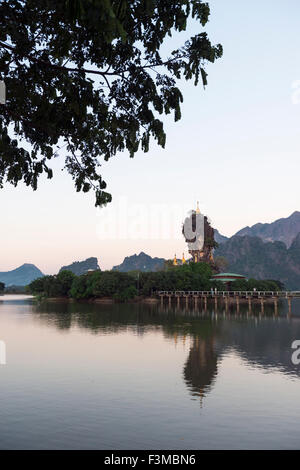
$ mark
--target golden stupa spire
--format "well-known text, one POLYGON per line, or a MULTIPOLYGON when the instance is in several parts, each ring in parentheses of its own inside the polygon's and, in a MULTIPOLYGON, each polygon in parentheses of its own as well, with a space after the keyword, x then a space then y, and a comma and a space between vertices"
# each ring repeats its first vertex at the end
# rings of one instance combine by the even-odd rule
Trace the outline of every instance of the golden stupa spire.
POLYGON ((174 257, 173 264, 174 266, 178 264, 177 262, 176 253, 174 257))
POLYGON ((200 214, 199 203, 199 201, 197 201, 197 205, 196 214, 200 214))
POLYGON ((186 262, 184 255, 184 254, 183 252, 182 259, 182 264, 185 264, 186 262))

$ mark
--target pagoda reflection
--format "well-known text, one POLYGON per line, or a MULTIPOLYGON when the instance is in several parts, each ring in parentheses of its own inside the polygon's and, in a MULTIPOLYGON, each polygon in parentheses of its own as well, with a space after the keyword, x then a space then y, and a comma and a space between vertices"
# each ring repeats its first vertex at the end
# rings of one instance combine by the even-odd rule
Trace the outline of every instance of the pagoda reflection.
POLYGON ((203 399, 211 390, 214 384, 218 371, 218 357, 215 348, 213 335, 207 338, 194 337, 192 345, 190 349, 188 357, 183 370, 183 376, 188 389, 193 397, 199 397, 201 406, 203 403, 203 399))

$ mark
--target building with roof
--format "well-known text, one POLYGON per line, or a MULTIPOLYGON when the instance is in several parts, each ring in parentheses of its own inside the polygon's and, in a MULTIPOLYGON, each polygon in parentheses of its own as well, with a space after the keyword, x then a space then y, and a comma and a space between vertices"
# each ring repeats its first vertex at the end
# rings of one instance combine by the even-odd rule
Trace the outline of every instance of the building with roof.
POLYGON ((223 283, 226 284, 227 288, 230 289, 232 281, 233 282, 239 280, 246 280, 246 278, 244 275, 233 273, 220 273, 213 275, 211 279, 213 281, 218 281, 223 283))

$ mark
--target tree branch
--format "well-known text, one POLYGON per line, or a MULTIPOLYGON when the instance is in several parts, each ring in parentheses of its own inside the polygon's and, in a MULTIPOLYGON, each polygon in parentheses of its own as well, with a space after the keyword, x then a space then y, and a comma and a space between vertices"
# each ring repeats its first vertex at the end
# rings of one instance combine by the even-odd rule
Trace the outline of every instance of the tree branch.
MULTIPOLYGON (((120 76, 124 73, 129 72, 129 69, 121 70, 120 71, 108 72, 109 68, 104 72, 98 70, 94 70, 82 68, 73 68, 62 66, 37 58, 31 56, 27 56, 28 60, 30 60, 34 62, 43 64, 54 69, 69 72, 92 74, 100 75, 104 77, 107 75, 110 76, 120 76)), ((139 66, 138 69, 144 69, 149 68, 153 70, 153 66, 154 67, 164 66, 169 64, 174 61, 186 58, 186 54, 175 57, 163 62, 159 62, 152 64, 139 66)), ((1 41, 0 42, 0 46, 4 47, 14 52, 15 48, 7 44, 1 41)))

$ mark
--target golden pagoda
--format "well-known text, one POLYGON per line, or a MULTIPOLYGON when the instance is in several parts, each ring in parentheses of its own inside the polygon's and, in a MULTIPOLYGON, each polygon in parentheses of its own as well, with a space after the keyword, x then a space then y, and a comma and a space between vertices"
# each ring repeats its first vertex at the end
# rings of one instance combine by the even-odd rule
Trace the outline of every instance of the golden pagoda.
POLYGON ((186 262, 184 255, 184 254, 183 252, 182 259, 182 264, 185 264, 186 262))
POLYGON ((178 265, 177 261, 176 254, 175 254, 173 262, 173 265, 176 266, 178 265))

